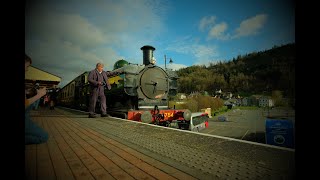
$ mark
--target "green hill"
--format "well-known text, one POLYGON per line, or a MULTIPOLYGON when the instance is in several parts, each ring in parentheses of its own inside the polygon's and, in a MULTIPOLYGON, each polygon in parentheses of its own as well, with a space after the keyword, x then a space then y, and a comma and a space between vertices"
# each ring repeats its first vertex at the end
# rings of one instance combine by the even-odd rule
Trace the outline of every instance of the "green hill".
POLYGON ((260 52, 255 52, 234 58, 228 61, 221 61, 215 64, 211 64, 208 66, 193 66, 181 69, 177 71, 180 78, 178 81, 179 87, 179 92, 188 93, 195 91, 206 91, 213 95, 215 91, 221 89, 225 92, 231 92, 234 94, 246 95, 244 94, 270 94, 271 96, 272 91, 282 91, 284 97, 293 98, 295 97, 295 61, 296 57, 295 50, 295 44, 292 43, 260 52))

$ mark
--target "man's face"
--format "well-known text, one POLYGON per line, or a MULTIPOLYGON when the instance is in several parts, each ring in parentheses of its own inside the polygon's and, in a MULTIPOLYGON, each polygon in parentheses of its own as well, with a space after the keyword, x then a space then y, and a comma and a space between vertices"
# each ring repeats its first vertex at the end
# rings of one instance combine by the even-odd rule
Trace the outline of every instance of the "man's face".
POLYGON ((97 68, 98 71, 101 72, 103 71, 103 66, 101 65, 100 64, 97 68))

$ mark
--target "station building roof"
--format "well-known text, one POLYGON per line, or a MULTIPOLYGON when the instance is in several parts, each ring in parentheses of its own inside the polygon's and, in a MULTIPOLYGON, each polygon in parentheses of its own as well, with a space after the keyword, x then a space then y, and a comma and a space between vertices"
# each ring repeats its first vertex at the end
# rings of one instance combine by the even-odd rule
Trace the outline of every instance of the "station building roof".
POLYGON ((42 86, 46 86, 47 88, 56 87, 61 81, 61 77, 58 76, 40 69, 33 66, 29 66, 28 70, 25 74, 25 82, 28 86, 28 84, 32 84, 39 83, 41 87, 42 86))

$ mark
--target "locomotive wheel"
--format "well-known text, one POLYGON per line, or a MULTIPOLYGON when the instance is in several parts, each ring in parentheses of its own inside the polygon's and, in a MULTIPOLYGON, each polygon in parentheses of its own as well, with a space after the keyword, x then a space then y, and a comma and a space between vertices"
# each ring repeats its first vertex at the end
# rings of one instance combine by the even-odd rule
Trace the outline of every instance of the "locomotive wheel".
POLYGON ((170 127, 170 124, 172 124, 168 121, 166 121, 165 127, 170 127))
POLYGON ((141 121, 145 123, 151 123, 152 121, 152 114, 148 111, 146 111, 142 113, 141 116, 141 121))

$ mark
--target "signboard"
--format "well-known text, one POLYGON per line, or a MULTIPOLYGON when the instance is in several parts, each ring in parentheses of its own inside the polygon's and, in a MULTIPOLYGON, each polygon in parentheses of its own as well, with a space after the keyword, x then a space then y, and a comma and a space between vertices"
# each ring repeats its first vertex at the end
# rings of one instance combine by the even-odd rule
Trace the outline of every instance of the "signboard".
POLYGON ((266 119, 266 126, 265 124, 266 130, 266 144, 274 145, 279 146, 291 148, 294 148, 294 126, 292 121, 290 120, 285 120, 279 119, 281 120, 273 119, 266 119))

